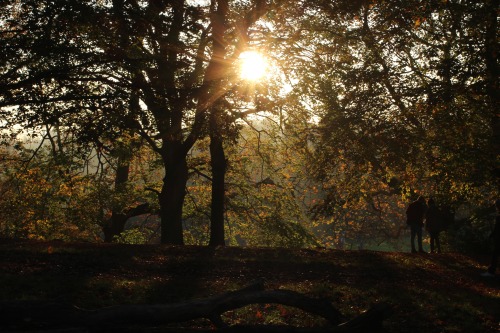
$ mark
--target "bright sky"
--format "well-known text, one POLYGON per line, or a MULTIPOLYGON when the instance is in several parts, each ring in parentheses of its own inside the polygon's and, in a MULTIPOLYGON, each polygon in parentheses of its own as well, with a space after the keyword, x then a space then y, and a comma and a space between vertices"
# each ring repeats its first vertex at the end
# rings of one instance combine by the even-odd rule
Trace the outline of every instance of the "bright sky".
POLYGON ((245 80, 256 81, 265 77, 268 71, 268 63, 263 55, 256 51, 246 51, 241 54, 239 58, 240 60, 240 77, 245 80))

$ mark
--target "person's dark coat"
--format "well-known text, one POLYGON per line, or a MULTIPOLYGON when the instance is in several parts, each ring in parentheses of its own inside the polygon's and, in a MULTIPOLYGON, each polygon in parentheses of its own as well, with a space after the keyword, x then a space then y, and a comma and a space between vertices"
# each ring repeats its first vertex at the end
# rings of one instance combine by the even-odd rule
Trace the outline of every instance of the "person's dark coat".
POLYGON ((426 229, 429 233, 434 234, 443 231, 443 224, 442 217, 438 208, 433 202, 429 202, 428 208, 425 215, 425 221, 426 219, 425 226, 426 229))
POLYGON ((421 227, 424 225, 424 221, 425 215, 427 208, 427 206, 423 197, 419 197, 416 201, 412 202, 408 207, 406 211, 407 219, 407 224, 413 226, 421 227))

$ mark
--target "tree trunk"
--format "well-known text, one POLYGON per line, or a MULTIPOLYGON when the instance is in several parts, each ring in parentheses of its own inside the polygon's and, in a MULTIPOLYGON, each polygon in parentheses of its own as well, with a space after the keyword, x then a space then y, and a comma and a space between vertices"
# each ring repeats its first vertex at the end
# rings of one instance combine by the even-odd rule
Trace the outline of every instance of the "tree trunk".
POLYGON ((180 143, 173 143, 171 142, 166 144, 167 148, 166 153, 162 154, 162 157, 165 168, 165 175, 161 192, 159 198, 161 225, 161 244, 184 245, 183 237, 182 216, 184 200, 186 193, 186 188, 188 177, 188 168, 185 154, 180 143))
MULTIPOLYGON (((104 242, 112 242, 114 236, 119 235, 123 230, 127 219, 127 215, 123 211, 123 207, 116 206, 112 208, 112 215, 103 228, 104 238, 104 242)), ((116 172, 115 177, 115 192, 120 193, 124 191, 129 178, 130 164, 128 158, 119 158, 116 172)))
POLYGON ((211 225, 209 246, 225 246, 224 221, 225 181, 226 165, 226 160, 222 143, 220 136, 216 134, 217 135, 211 135, 210 148, 212 175, 211 212, 211 225))
MULTIPOLYGON (((499 91, 498 48, 497 37, 498 33, 497 31, 498 27, 497 18, 500 0, 491 0, 487 3, 489 8, 489 14, 486 19, 487 23, 485 46, 486 74, 486 87, 492 114, 492 118, 491 123, 493 135, 492 140, 492 160, 495 161, 498 157, 498 153, 500 150, 500 115, 498 111, 499 107, 499 101, 500 97, 499 91)), ((500 177, 500 169, 497 164, 493 163, 492 172, 493 177, 498 180, 500 177)))
MULTIPOLYGON (((226 166, 226 160, 223 145, 223 138, 221 128, 224 128, 223 105, 220 101, 214 103, 210 109, 209 122, 211 164, 212 174, 211 220, 210 239, 209 246, 225 246, 224 223, 225 180, 226 166)), ((227 0, 219 0, 217 3, 217 8, 212 20, 214 41, 213 50, 213 57, 214 61, 212 67, 213 73, 210 73, 210 78, 214 80, 211 84, 213 89, 212 94, 218 95, 217 91, 222 91, 224 73, 227 71, 227 62, 222 61, 226 56, 226 45, 224 37, 226 30, 226 17, 229 9, 227 0)), ((221 99, 225 98, 221 95, 221 99)))

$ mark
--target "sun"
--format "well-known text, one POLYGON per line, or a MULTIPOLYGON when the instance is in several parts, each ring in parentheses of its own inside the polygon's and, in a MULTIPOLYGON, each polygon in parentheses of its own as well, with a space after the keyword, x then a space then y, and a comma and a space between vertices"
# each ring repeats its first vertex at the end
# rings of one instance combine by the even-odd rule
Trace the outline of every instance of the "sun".
POLYGON ((262 54, 256 51, 247 51, 240 54, 239 60, 239 71, 241 79, 252 81, 257 81, 263 78, 267 74, 268 66, 267 60, 265 58, 262 54))

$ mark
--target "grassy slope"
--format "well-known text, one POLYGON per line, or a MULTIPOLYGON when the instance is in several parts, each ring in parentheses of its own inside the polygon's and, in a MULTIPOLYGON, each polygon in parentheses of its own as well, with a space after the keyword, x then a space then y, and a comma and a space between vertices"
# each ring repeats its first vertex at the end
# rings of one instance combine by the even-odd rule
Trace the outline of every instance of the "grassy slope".
MULTIPOLYGON (((486 263, 459 254, 417 255, 401 253, 358 251, 225 248, 142 246, 17 242, 2 242, 0 246, 0 300, 45 299, 69 302, 84 308, 95 308, 122 303, 165 303, 213 295, 242 287, 257 279, 263 279, 269 289, 280 288, 292 289, 312 296, 329 297, 347 318, 353 317, 377 302, 389 302, 395 306, 394 315, 384 322, 388 332, 497 332, 500 328, 500 278, 486 279, 478 276, 486 263)), ((263 322, 300 324, 305 326, 322 325, 318 318, 304 316, 297 311, 274 306, 248 308, 235 313, 229 313, 226 319, 234 322, 263 322)))

